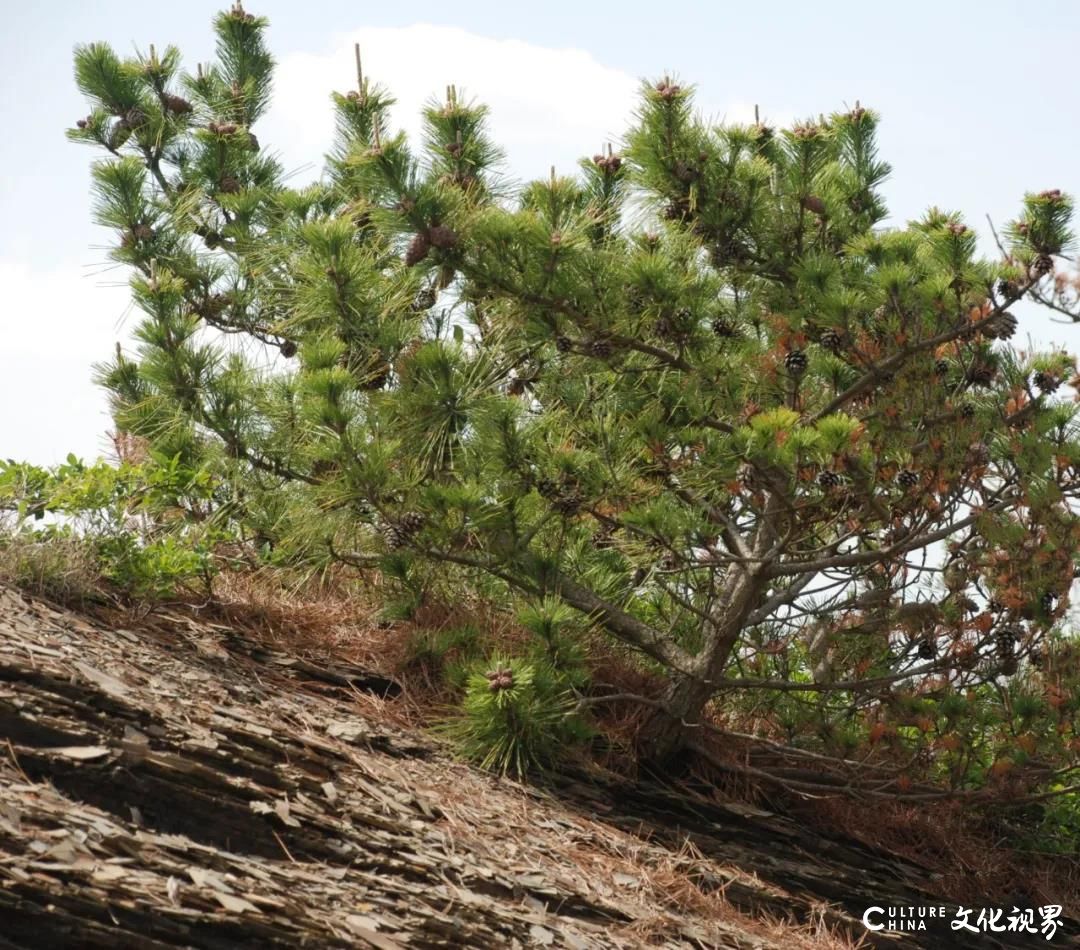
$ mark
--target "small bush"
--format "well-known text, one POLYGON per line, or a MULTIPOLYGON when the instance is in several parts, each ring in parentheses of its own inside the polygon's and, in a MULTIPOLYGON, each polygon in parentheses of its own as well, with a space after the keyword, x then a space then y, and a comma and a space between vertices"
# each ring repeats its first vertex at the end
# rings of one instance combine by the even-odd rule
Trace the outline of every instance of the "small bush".
POLYGON ((215 497, 215 485, 208 470, 186 467, 176 458, 151 457, 139 463, 123 462, 116 466, 101 461, 89 466, 70 455, 65 463, 51 469, 0 460, 0 513, 5 513, 0 538, 1 577, 20 587, 63 602, 98 599, 105 590, 139 600, 160 600, 196 583, 205 587, 214 573, 214 547, 229 538, 228 506, 215 497))
POLYGON ((548 664, 496 655, 486 662, 474 664, 469 674, 461 713, 442 727, 462 755, 485 769, 518 776, 550 766, 587 735, 587 731, 575 712, 575 700, 564 678, 548 664))

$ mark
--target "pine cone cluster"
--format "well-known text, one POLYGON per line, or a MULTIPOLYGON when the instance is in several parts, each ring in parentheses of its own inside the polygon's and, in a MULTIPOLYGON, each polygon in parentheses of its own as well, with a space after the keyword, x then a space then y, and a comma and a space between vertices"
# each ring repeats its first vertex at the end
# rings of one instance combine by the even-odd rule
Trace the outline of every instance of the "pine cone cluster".
POLYGON ((995 367, 987 363, 975 363, 968 370, 966 374, 966 379, 969 385, 979 387, 987 387, 991 385, 996 375, 997 371, 995 367))
POLYGON ((916 472, 909 469, 904 469, 898 474, 897 479, 898 484, 906 491, 914 488, 918 485, 920 480, 919 476, 916 472))
POLYGON ((937 376, 942 377, 946 376, 948 374, 950 367, 948 360, 942 358, 935 361, 934 367, 934 371, 937 376))
POLYGON ((677 97, 682 91, 680 86, 665 78, 659 82, 655 88, 658 95, 665 101, 671 101, 677 97))
POLYGON ((673 313, 664 313, 659 316, 654 325, 654 331, 657 336, 663 339, 674 340, 684 337, 687 329, 692 319, 692 313, 689 308, 683 307, 673 313))
POLYGON ((999 339, 1006 340, 1011 338, 1015 335, 1018 325, 1017 319, 1010 312, 1003 312, 982 330, 983 335, 990 339, 999 339))
POLYGON ((228 14, 230 18, 245 24, 255 23, 256 17, 244 10, 240 2, 235 2, 228 14))
POLYGON ((842 476, 831 470, 824 470, 818 476, 818 484, 823 490, 829 491, 838 487, 842 482, 842 476))
POLYGON ((1004 298, 1007 302, 1012 302, 1020 297, 1020 289, 1019 285, 1016 281, 1004 278, 1002 278, 997 282, 996 289, 998 294, 1004 298))
POLYGON ((427 311, 436 304, 437 296, 436 291, 431 287, 423 287, 415 296, 411 306, 412 311, 419 313, 427 311))
POLYGON ((279 350, 282 356, 286 358, 292 358, 297 354, 298 350, 297 344, 291 340, 285 340, 279 345, 279 350))
POLYGON ((204 318, 210 320, 218 317, 234 302, 232 297, 229 293, 217 292, 208 295, 203 299, 192 305, 193 311, 204 318))
POLYGON ((166 93, 162 95, 162 101, 166 109, 170 112, 177 115, 190 113, 193 108, 191 103, 187 100, 180 96, 166 93))
POLYGON ((591 356, 598 359, 608 359, 614 352, 614 348, 612 344, 609 340, 602 338, 598 338, 591 341, 588 345, 588 351, 591 356))
POLYGON ((489 682, 489 690, 494 693, 502 691, 512 689, 514 685, 514 680, 513 671, 507 667, 500 667, 484 673, 489 682))
POLYGON ((459 241, 459 237, 456 231, 446 225, 436 224, 428 229, 428 236, 431 246, 439 249, 446 250, 450 249, 456 246, 459 241))
POLYGON ((580 511, 582 504, 582 498, 580 493, 576 488, 568 487, 558 493, 551 501, 552 508, 558 513, 565 516, 572 516, 580 511))
POLYGON ((593 156, 593 163, 606 174, 613 174, 621 168, 622 160, 620 156, 616 154, 604 155, 598 154, 593 156))
POLYGON ((674 165, 673 172, 676 178, 681 182, 688 185, 697 180, 700 176, 700 170, 694 166, 680 160, 677 160, 674 165))
POLYGON ((1019 628, 1010 626, 1001 629, 997 634, 995 640, 995 653, 999 660, 1004 660, 1012 658, 1015 653, 1015 647, 1023 632, 1019 628))
POLYGON ((758 121, 751 128, 752 133, 761 144, 772 140, 775 135, 775 130, 771 127, 758 121))
POLYGON ((1038 279, 1051 272, 1054 268, 1053 258, 1049 254, 1042 253, 1037 256, 1032 263, 1030 269, 1034 278, 1038 279))
POLYGON ((410 267, 415 265, 425 259, 430 251, 431 243, 426 233, 420 232, 415 235, 407 247, 404 260, 405 265, 410 267))
POLYGON ((665 220, 676 221, 682 220, 688 216, 690 212, 689 202, 684 199, 677 199, 669 202, 662 211, 662 215, 665 220))
POLYGON ((219 123, 215 121, 210 121, 207 127, 209 131, 215 134, 226 136, 235 134, 238 130, 238 126, 234 123, 229 122, 223 123, 219 123))
POLYGON ((936 658, 937 654, 937 648, 936 643, 932 637, 923 637, 918 642, 918 656, 922 659, 930 660, 936 658))
POLYGON ((426 520, 422 513, 411 511, 401 515, 396 523, 389 523, 384 526, 382 531, 384 539, 388 549, 395 550, 407 545, 424 525, 426 520))
POLYGON ((1040 608, 1044 614, 1052 614, 1055 608, 1058 599, 1055 593, 1048 591, 1042 594, 1040 598, 1040 608))
POLYGON ((718 338, 725 339, 731 339, 736 337, 738 333, 735 323, 726 317, 721 316, 716 318, 712 322, 711 327, 713 332, 718 338))
POLYGON ((1052 374, 1042 371, 1034 373, 1033 380, 1036 387, 1044 394, 1052 394, 1057 391, 1061 384, 1061 380, 1052 374))
POLYGON ((574 349, 574 342, 571 338, 564 335, 560 335, 556 337, 555 342, 556 350, 560 353, 566 354, 572 352, 574 349))
POLYGON ((552 509, 565 516, 571 516, 580 511, 583 501, 581 494, 576 485, 563 481, 559 481, 546 477, 541 477, 536 484, 537 492, 550 502, 552 509))
POLYGON ((426 520, 423 514, 414 511, 404 513, 399 520, 399 525, 402 530, 409 534, 414 534, 422 528, 426 520))
POLYGON ((416 234, 406 249, 405 264, 411 267, 425 259, 432 247, 443 250, 451 249, 459 243, 459 237, 456 231, 446 225, 436 224, 416 234))
POLYGON ((832 328, 829 328, 823 331, 819 339, 819 345, 824 349, 837 355, 843 349, 844 339, 843 335, 838 331, 832 328))
POLYGON ((800 377, 806 370, 808 366, 808 360, 806 354, 802 350, 794 349, 789 351, 784 360, 785 366, 790 375, 794 377, 800 377))

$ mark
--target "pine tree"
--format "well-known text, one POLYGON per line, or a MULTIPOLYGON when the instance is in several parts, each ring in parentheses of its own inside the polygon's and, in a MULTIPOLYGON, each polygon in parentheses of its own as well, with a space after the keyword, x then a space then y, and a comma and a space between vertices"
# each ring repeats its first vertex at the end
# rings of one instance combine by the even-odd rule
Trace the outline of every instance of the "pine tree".
POLYGON ((1074 407, 1052 395, 1076 370, 1065 353, 1026 355, 1010 348, 1024 298, 1050 299, 1056 261, 1070 248, 1071 199, 1057 191, 1027 195, 998 262, 978 257, 975 234, 956 215, 934 210, 904 228, 886 228, 880 188, 889 173, 874 144, 879 117, 862 106, 788 128, 710 124, 695 116, 692 89, 669 77, 642 86, 637 120, 622 144, 583 161, 578 174, 508 188, 484 108, 452 87, 426 107, 420 150, 390 126, 391 95, 358 72, 356 89, 333 96, 338 132, 321 180, 291 188, 252 130, 270 102, 272 60, 264 44, 265 21, 236 6, 216 18, 217 62, 182 75, 176 49, 123 61, 101 43, 76 50, 76 78, 92 109, 68 134, 107 153, 93 168, 98 222, 115 232, 114 260, 131 267, 134 300, 142 312, 137 352, 100 366, 118 424, 169 456, 212 466, 233 487, 234 515, 298 562, 391 563, 398 575, 426 564, 486 595, 540 602, 553 596, 667 676, 670 687, 644 738, 647 756, 669 762, 684 746, 706 705, 723 690, 780 696, 802 692, 884 702, 890 683, 935 682, 956 693, 1001 674, 1063 614, 1080 530, 1073 508, 1080 465, 1074 407), (825 621, 816 676, 798 676, 805 634, 825 621), (281 354, 272 367, 231 343, 239 334, 281 354), (962 568, 959 586, 943 587, 942 570, 962 568), (651 210, 647 222, 626 208, 630 199, 651 210))

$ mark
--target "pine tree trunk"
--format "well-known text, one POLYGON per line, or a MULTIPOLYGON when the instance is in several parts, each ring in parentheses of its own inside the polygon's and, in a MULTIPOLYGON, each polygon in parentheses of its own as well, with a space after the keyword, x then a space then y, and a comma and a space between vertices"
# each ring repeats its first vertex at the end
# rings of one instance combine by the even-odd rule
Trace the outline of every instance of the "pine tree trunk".
POLYGON ((678 768, 680 759, 688 743, 692 742, 700 732, 699 722, 704 708, 715 692, 714 687, 695 679, 684 677, 673 682, 662 701, 664 708, 655 710, 641 734, 640 749, 642 760, 652 769, 668 771, 678 768))
POLYGON ((677 767, 687 744, 695 741, 701 732, 700 722, 705 707, 717 691, 717 684, 722 678, 729 659, 738 642, 747 619, 761 596, 764 586, 757 572, 746 571, 732 577, 724 598, 720 599, 706 628, 705 646, 691 670, 675 674, 663 700, 663 708, 656 710, 644 729, 641 738, 641 756, 652 769, 667 770, 677 767))

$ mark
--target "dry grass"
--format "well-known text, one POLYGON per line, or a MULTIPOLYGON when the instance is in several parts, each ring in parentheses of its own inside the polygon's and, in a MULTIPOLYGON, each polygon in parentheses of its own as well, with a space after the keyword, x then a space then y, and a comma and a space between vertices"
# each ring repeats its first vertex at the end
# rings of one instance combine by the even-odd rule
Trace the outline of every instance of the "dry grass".
MULTIPOLYGON (((453 649, 437 656, 431 645, 448 631, 475 628, 486 652, 521 653, 529 646, 529 635, 507 610, 466 597, 452 604, 433 601, 422 605, 410 619, 390 622, 380 621, 379 575, 373 573, 361 582, 345 574, 287 586, 274 569, 248 572, 223 572, 214 581, 215 600, 199 608, 202 616, 224 622, 267 643, 298 654, 328 656, 392 677, 403 686, 403 698, 395 701, 391 716, 405 726, 422 727, 432 724, 457 698, 443 676, 446 666, 462 658, 462 651, 453 649)), ((648 672, 606 638, 594 634, 587 645, 591 682, 598 693, 634 693, 650 697, 658 697, 664 682, 659 675, 648 672)), ((610 765, 624 764, 649 709, 637 703, 619 702, 591 707, 607 740, 610 765)))
POLYGON ((376 705, 380 715, 405 727, 423 728, 442 718, 457 698, 442 674, 446 665, 462 657, 458 649, 437 656, 430 645, 441 634, 471 626, 481 633, 485 649, 516 653, 525 645, 527 634, 506 613, 467 599, 451 605, 434 602, 421 606, 409 620, 388 622, 380 620, 377 573, 361 581, 342 574, 285 587, 278 572, 268 570, 242 573, 226 572, 214 579, 215 599, 201 609, 203 616, 221 621, 279 648, 304 656, 330 657, 394 678, 402 687, 402 696, 389 703, 371 696, 362 701, 376 705))
POLYGON ((618 894, 620 905, 634 909, 635 923, 614 927, 612 932, 641 944, 664 944, 681 921, 709 921, 709 932, 702 935, 705 945, 714 945, 727 932, 761 937, 798 950, 850 950, 859 946, 823 904, 806 924, 740 909, 726 899, 725 890, 734 879, 785 902, 790 896, 737 867, 720 868, 698 851, 688 839, 677 852, 579 811, 570 819, 547 794, 504 780, 496 780, 466 768, 450 766, 439 796, 443 831, 462 848, 481 851, 557 877, 567 875, 587 880, 591 886, 618 894), (558 826, 558 847, 552 847, 552 818, 558 826), (535 835, 521 836, 522 827, 538 829, 535 835))
POLYGON ((959 802, 936 802, 932 808, 886 802, 856 802, 833 797, 804 803, 796 807, 801 817, 822 830, 837 829, 868 844, 909 859, 926 867, 928 875, 939 875, 934 888, 958 903, 981 906, 989 901, 1003 903, 1024 897, 1030 905, 1061 903, 1067 915, 1080 914, 1080 860, 1064 855, 1034 854, 1005 847, 991 822, 959 802))
POLYGON ((0 580, 28 593, 61 604, 78 607, 101 601, 108 586, 101 575, 93 552, 87 543, 77 538, 58 537, 44 541, 8 533, 0 538, 0 580))

